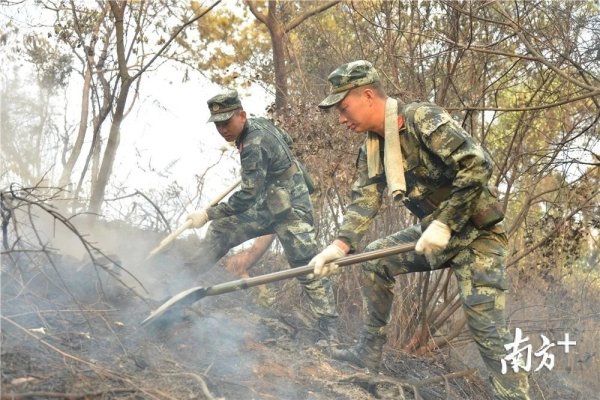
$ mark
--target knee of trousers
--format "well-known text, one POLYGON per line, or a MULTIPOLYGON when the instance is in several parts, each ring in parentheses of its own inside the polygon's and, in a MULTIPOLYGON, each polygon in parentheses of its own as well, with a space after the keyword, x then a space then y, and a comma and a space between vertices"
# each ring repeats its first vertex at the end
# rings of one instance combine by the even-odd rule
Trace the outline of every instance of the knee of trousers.
POLYGON ((211 233, 209 232, 200 242, 197 248, 194 258, 204 260, 208 262, 216 262, 226 254, 231 248, 229 241, 217 232, 211 233))
POLYGON ((248 236, 244 228, 248 228, 239 224, 235 224, 227 218, 223 218, 212 221, 202 242, 209 242, 214 248, 219 250, 219 253, 225 254, 234 246, 246 240, 248 236))
POLYGON ((214 240, 218 240, 221 242, 226 241, 227 237, 231 234, 231 226, 228 227, 224 219, 216 219, 211 222, 206 232, 205 239, 214 240))
POLYGON ((383 260, 379 259, 365 262, 361 267, 361 272, 360 276, 362 285, 378 285, 393 286, 395 282, 392 277, 390 278, 385 267, 383 260))
MULTIPOLYGON (((363 275, 372 275, 372 273, 376 274, 383 279, 389 280, 387 272, 385 267, 385 263, 383 258, 379 258, 362 263, 362 269, 363 275)), ((383 246, 379 243, 380 239, 376 241, 371 243, 365 247, 364 251, 367 252, 381 249, 382 247, 386 247, 385 245, 383 246)))

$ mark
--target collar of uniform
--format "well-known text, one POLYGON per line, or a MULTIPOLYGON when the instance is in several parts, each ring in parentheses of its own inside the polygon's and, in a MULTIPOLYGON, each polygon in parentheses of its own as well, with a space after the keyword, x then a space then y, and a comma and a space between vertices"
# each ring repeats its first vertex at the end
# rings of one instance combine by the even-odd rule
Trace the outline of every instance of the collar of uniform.
MULTIPOLYGON (((403 118, 403 123, 401 127, 399 127, 399 134, 401 134, 406 131, 406 118, 403 114, 399 112, 398 114, 398 118, 403 118)), ((378 136, 380 139, 384 139, 384 138, 378 135, 378 136)), ((367 133, 369 132, 376 133, 372 131, 367 131, 367 133)))
POLYGON ((243 142, 243 140, 248 133, 249 129, 250 119, 247 119, 247 120, 242 131, 238 137, 235 141, 235 144, 237 148, 241 150, 240 147, 243 142))
POLYGON ((404 112, 405 108, 405 105, 401 106, 399 102, 398 109, 398 119, 402 118, 403 120, 402 126, 399 127, 399 131, 400 135, 407 131, 407 122, 406 113, 404 112))

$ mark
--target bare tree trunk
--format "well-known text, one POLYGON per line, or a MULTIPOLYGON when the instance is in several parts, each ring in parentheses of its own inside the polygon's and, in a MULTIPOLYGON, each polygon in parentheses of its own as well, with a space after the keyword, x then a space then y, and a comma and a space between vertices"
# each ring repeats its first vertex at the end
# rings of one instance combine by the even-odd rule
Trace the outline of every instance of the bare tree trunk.
POLYGON ((120 141, 120 126, 122 121, 128 94, 131 83, 129 79, 122 81, 114 115, 112 121, 109 135, 104 153, 103 159, 97 179, 92 187, 90 202, 89 211, 96 214, 100 212, 101 205, 104 199, 107 184, 110 177, 116 156, 116 152, 120 141))
POLYGON ((78 132, 76 140, 72 151, 62 172, 59 182, 59 187, 64 187, 69 184, 71 175, 76 162, 81 152, 87 130, 87 126, 89 110, 89 103, 90 93, 92 74, 91 70, 88 66, 85 72, 82 99, 82 104, 78 132))
POLYGON ((284 112, 287 105, 288 87, 287 80, 289 72, 286 67, 285 42, 285 35, 295 28, 310 17, 320 13, 337 4, 341 0, 336 0, 319 3, 315 2, 316 5, 303 13, 295 17, 286 23, 283 19, 282 13, 277 11, 278 2, 275 0, 268 0, 268 15, 258 9, 256 1, 245 0, 253 15, 268 28, 272 44, 275 79, 275 108, 277 112, 284 112))
POLYGON ((274 27, 274 29, 271 33, 271 40, 273 51, 273 59, 275 75, 275 109, 279 112, 285 112, 287 104, 288 89, 287 80, 288 76, 286 65, 284 46, 284 34, 280 27, 274 27))
MULTIPOLYGON (((92 160, 91 187, 93 187, 97 179, 101 147, 101 136, 100 134, 102 125, 109 114, 113 100, 109 84, 103 74, 104 62, 107 56, 108 42, 107 36, 105 43, 97 68, 99 72, 97 75, 102 87, 102 104, 98 112, 93 118, 93 130, 92 143, 84 164, 82 170, 74 196, 76 198, 79 194, 89 167, 90 160, 92 160)), ((95 95, 98 99, 99 96, 95 87, 93 87, 95 95)))
MULTIPOLYGON (((44 131, 48 118, 49 112, 50 94, 48 89, 40 88, 39 96, 40 112, 40 120, 36 130, 37 135, 36 140, 36 154, 40 155, 40 157, 36 157, 30 160, 32 167, 32 175, 35 181, 29 183, 33 184, 40 180, 46 172, 41 170, 41 155, 43 154, 42 150, 44 131)), ((40 186, 46 185, 45 183, 40 186)), ((47 179, 49 178, 45 177, 43 178, 47 179)))
POLYGON ((100 210, 104 197, 107 184, 111 174, 117 150, 120 140, 120 127, 123 117, 129 91, 132 81, 128 73, 127 62, 125 54, 125 44, 123 20, 125 9, 128 3, 118 3, 111 0, 110 5, 115 24, 117 52, 117 56, 119 71, 119 76, 121 83, 115 110, 113 117, 104 155, 97 180, 92 187, 89 210, 91 213, 98 214, 100 210))
MULTIPOLYGON (((66 163, 59 180, 59 187, 65 187, 70 183, 72 172, 81 152, 87 131, 92 78, 94 66, 96 63, 94 57, 96 44, 99 37, 98 33, 107 13, 107 7, 103 6, 102 12, 93 29, 92 37, 89 46, 85 46, 84 79, 82 94, 82 102, 78 134, 71 153, 66 163)), ((81 42, 85 42, 82 36, 74 2, 70 1, 73 15, 75 30, 81 42)), ((105 55, 108 42, 107 38, 102 56, 105 55)), ((101 69, 104 61, 100 61, 96 67, 101 69)))
POLYGON ((102 147, 102 140, 99 133, 93 141, 93 146, 90 150, 91 154, 91 159, 92 163, 91 170, 90 182, 92 187, 95 185, 98 179, 100 166, 100 159, 102 147))
MULTIPOLYGON (((118 74, 121 82, 116 102, 116 107, 113 114, 111 126, 101 166, 96 180, 92 186, 89 211, 94 214, 98 214, 100 211, 107 185, 111 175, 120 139, 120 126, 124 117, 127 100, 132 83, 142 75, 153 63, 182 30, 199 19, 215 7, 222 0, 217 0, 202 13, 182 25, 173 33, 171 37, 163 46, 134 76, 130 76, 127 64, 129 54, 126 54, 125 43, 124 16, 125 10, 127 6, 127 2, 117 1, 109 1, 110 9, 114 19, 117 54, 118 74)), ((142 28, 137 26, 138 31, 142 28)))

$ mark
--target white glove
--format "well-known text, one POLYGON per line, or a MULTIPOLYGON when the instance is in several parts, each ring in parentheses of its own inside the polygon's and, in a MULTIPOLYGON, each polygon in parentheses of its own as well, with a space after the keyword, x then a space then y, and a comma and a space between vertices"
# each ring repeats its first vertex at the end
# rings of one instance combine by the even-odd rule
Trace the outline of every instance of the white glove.
POLYGON ((316 278, 322 278, 331 274, 336 271, 340 266, 336 264, 330 262, 345 256, 346 252, 335 244, 331 244, 323 250, 318 254, 310 261, 309 266, 314 267, 313 276, 316 278))
POLYGON ((451 229, 445 224, 435 219, 422 234, 416 244, 415 249, 417 253, 425 253, 425 255, 430 255, 435 252, 441 251, 447 246, 451 236, 451 229))
POLYGON ((197 211, 189 214, 186 218, 186 220, 191 220, 192 222, 192 228, 200 228, 206 224, 208 222, 209 218, 206 210, 200 210, 202 211, 197 211))

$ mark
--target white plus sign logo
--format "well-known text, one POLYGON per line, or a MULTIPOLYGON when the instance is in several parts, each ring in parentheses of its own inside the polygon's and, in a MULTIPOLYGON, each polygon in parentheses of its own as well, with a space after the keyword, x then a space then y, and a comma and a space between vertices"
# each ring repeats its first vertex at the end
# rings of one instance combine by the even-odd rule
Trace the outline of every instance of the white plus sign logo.
POLYGON ((571 345, 574 346, 576 345, 576 341, 570 341, 569 338, 569 333, 565 333, 565 340, 563 341, 558 341, 557 344, 559 346, 564 346, 565 353, 569 353, 569 348, 571 345))

